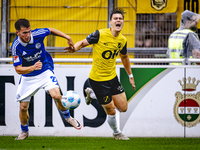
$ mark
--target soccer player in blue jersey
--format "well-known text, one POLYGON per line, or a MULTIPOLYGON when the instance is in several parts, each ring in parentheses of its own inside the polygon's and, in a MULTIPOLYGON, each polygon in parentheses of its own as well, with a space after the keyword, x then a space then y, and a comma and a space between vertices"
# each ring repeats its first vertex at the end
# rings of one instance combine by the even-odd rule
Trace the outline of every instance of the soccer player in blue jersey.
POLYGON ((62 95, 61 95, 58 83, 56 78, 54 74, 54 67, 52 58, 49 53, 45 49, 43 42, 44 38, 50 34, 53 34, 67 39, 70 48, 74 49, 74 45, 71 37, 56 29, 50 28, 46 28, 31 30, 30 24, 28 20, 24 19, 19 19, 15 24, 16 34, 18 35, 14 41, 11 46, 13 58, 13 64, 17 73, 21 75, 17 91, 16 101, 20 103, 20 108, 19 115, 21 123, 21 127, 22 131, 16 140, 22 140, 26 139, 29 135, 28 123, 29 115, 28 110, 30 101, 32 96, 41 88, 48 92, 51 96, 56 102, 58 109, 60 109, 63 114, 66 121, 72 125, 75 129, 81 129, 82 126, 80 122, 70 116, 69 110, 64 107, 61 102, 62 95))

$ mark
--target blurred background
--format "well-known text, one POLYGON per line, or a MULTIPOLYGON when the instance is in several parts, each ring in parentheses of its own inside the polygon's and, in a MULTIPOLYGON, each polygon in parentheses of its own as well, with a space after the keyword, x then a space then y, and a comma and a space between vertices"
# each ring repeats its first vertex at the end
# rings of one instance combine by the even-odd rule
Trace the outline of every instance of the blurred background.
MULTIPOLYGON (((0 51, 1 49, 0 57, 11 57, 11 45, 16 36, 14 24, 19 18, 25 18, 29 20, 32 29, 39 28, 55 28, 71 36, 74 43, 87 37, 88 35, 96 30, 109 27, 109 16, 111 11, 115 8, 121 8, 126 12, 125 17, 125 22, 122 34, 128 39, 128 50, 130 58, 166 58, 166 53, 169 35, 179 27, 180 23, 180 13, 187 9, 199 13, 199 0, 145 0, 141 1, 137 0, 95 0, 97 1, 89 0, 46 0, 1 0, 0 8, 1 18, 0 35, 1 42, 0 51)), ((76 53, 68 54, 63 53, 63 48, 68 46, 67 41, 59 37, 50 34, 44 41, 47 51, 51 54, 53 58, 92 58, 92 47, 87 47, 76 53)), ((84 64, 82 63, 74 62, 66 64, 84 64)), ((165 63, 156 63, 156 65, 165 65, 165 63)), ((134 63, 140 66, 141 63, 134 63)))

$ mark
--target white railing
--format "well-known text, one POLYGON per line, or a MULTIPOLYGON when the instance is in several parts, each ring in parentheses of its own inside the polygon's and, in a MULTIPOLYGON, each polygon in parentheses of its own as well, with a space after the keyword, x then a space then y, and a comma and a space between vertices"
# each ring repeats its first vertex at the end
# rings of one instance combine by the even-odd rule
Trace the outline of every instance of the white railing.
POLYGON ((191 65, 193 63, 200 63, 200 59, 188 59, 188 65, 191 65))
MULTIPOLYGON (((184 66, 185 62, 185 59, 161 59, 139 58, 130 58, 130 62, 133 63, 182 63, 184 66)), ((54 63, 55 62, 70 63, 92 63, 93 59, 91 58, 53 58, 54 63)), ((200 63, 200 59, 188 59, 188 65, 191 65, 193 63, 200 63)), ((0 58, 0 63, 3 62, 12 62, 12 58, 0 58)), ((121 62, 121 59, 117 59, 116 62, 119 63, 121 62)))

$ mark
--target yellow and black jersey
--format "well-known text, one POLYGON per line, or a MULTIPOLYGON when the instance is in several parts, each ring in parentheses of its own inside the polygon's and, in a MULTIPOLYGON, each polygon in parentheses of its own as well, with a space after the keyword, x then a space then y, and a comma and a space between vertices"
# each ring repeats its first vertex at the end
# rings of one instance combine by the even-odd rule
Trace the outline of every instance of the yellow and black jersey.
POLYGON ((87 38, 86 38, 89 43, 89 44, 93 44, 93 59, 92 68, 90 73, 89 78, 95 81, 107 81, 112 79, 117 76, 116 71, 116 59, 119 52, 123 55, 125 55, 127 52, 127 39, 120 33, 118 37, 114 37, 111 32, 109 27, 104 29, 98 30, 87 36, 87 38))

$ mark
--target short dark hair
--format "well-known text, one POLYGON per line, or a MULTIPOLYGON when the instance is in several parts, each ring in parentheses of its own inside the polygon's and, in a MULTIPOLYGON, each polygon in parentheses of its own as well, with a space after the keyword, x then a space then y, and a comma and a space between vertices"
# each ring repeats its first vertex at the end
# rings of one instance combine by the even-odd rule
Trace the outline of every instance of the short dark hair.
POLYGON ((15 24, 15 28, 16 30, 20 30, 22 26, 23 27, 28 28, 30 27, 30 24, 28 20, 26 19, 20 19, 16 21, 15 24))
POLYGON ((114 9, 111 14, 110 17, 110 21, 112 18, 113 14, 117 14, 118 13, 122 15, 124 20, 124 15, 125 13, 123 9, 116 8, 118 9, 114 9))

